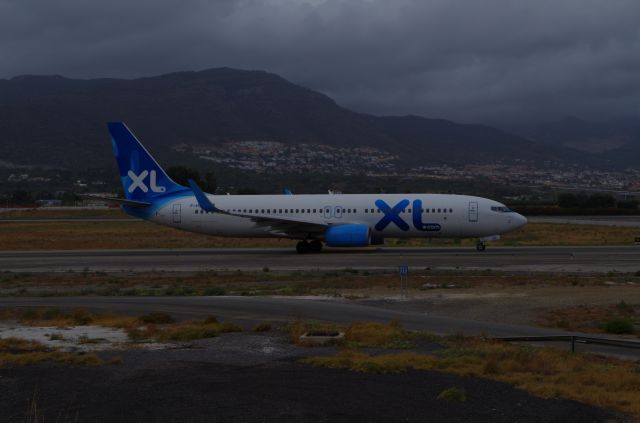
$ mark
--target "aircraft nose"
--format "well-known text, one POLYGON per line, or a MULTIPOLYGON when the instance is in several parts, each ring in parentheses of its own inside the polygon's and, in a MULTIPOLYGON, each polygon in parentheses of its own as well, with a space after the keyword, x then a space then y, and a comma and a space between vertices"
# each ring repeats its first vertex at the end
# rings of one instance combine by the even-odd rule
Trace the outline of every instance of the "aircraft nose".
POLYGON ((519 228, 527 224, 527 218, 522 215, 518 213, 517 212, 514 220, 515 228, 519 228))

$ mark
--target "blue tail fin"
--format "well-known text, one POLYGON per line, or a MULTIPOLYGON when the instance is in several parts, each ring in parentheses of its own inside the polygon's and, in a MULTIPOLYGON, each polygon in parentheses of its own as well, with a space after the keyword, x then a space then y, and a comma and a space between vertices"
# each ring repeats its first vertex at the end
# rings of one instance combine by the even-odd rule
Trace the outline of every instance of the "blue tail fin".
POLYGON ((154 198, 167 196, 188 189, 176 183, 169 177, 123 122, 112 122, 107 125, 112 138, 112 143, 118 166, 121 179, 123 185, 125 198, 129 200, 153 202, 154 198))

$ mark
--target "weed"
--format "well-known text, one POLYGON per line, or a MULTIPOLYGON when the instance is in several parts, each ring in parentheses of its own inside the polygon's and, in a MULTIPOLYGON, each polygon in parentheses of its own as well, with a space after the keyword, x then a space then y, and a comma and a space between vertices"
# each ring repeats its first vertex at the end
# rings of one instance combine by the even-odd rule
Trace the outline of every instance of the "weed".
POLYGON ((75 325, 79 325, 81 326, 88 325, 93 322, 93 318, 89 312, 84 308, 77 308, 72 311, 71 316, 72 320, 75 325))
POLYGON ((219 287, 206 287, 201 291, 201 295, 206 296, 220 296, 225 295, 225 291, 223 288, 219 287))
POLYGON ((165 312, 152 312, 142 316, 140 316, 140 320, 145 323, 150 324, 167 324, 172 323, 175 321, 171 315, 165 312))
POLYGON ((50 335, 49 338, 52 341, 56 341, 61 340, 59 341, 65 340, 63 334, 59 333, 54 333, 50 335))
POLYGON ((260 323, 255 326, 253 330, 255 332, 266 332, 271 331, 272 327, 271 323, 266 322, 264 323, 260 323))
POLYGON ((205 324, 218 323, 218 320, 216 316, 209 316, 205 318, 204 321, 205 324))
POLYGON ((415 337, 412 333, 405 330, 399 322, 395 321, 388 324, 369 322, 356 322, 348 326, 345 332, 345 340, 351 345, 359 347, 405 348, 412 348, 415 344, 415 337))
POLYGON ((626 318, 615 318, 617 319, 612 319, 604 323, 603 328, 607 333, 618 334, 630 334, 634 333, 634 323, 632 319, 626 318))
POLYGON ((460 388, 453 387, 443 390, 437 397, 437 399, 455 402, 466 402, 466 394, 464 390, 460 388))
POLYGON ((110 364, 114 365, 118 364, 122 364, 123 362, 123 358, 120 356, 114 356, 107 362, 110 364))

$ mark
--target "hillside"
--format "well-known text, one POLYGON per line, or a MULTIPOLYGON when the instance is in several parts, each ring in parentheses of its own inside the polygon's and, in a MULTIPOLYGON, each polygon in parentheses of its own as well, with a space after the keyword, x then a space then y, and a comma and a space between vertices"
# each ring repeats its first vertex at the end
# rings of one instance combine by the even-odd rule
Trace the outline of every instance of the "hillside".
POLYGON ((324 144, 334 146, 371 146, 398 155, 405 163, 475 163, 485 161, 550 161, 573 160, 568 150, 550 145, 538 144, 494 128, 478 125, 462 125, 447 121, 410 116, 402 117, 378 117, 354 112, 339 106, 329 97, 291 83, 276 75, 260 71, 247 71, 222 68, 195 72, 183 72, 138 79, 99 79, 85 80, 69 79, 58 76, 22 76, 0 81, 0 157, 6 162, 29 165, 41 165, 75 169, 113 166, 105 121, 122 120, 164 161, 170 162, 173 155, 171 147, 181 143, 215 146, 227 142, 250 140, 276 141, 293 144, 324 144))

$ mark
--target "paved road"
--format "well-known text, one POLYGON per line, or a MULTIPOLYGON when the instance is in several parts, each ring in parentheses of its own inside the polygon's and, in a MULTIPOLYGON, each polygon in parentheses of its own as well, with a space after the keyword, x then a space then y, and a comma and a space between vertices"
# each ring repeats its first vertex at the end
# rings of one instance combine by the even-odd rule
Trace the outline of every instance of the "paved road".
MULTIPOLYGON (((280 297, 250 297, 220 296, 218 297, 62 297, 30 298, 0 298, 0 307, 29 307, 42 306, 64 308, 85 307, 96 312, 109 312, 128 315, 139 315, 155 311, 164 311, 179 319, 199 319, 213 315, 224 320, 231 320, 242 323, 249 327, 257 322, 272 321, 313 320, 330 321, 338 323, 348 323, 356 321, 370 321, 389 322, 395 320, 401 322, 406 329, 425 331, 436 334, 444 335, 460 333, 467 335, 484 335, 494 337, 566 335, 572 333, 556 330, 542 328, 463 319, 432 315, 428 313, 389 309, 385 302, 381 302, 377 305, 365 304, 339 299, 330 300, 314 298, 280 297)), ((640 358, 640 349, 614 349, 610 347, 587 345, 577 345, 578 350, 597 352, 637 359, 640 358)), ((553 344, 561 348, 569 348, 568 344, 553 344)))
POLYGON ((640 271, 640 246, 626 246, 546 247, 488 247, 485 252, 478 252, 473 248, 392 248, 336 250, 316 254, 298 255, 290 248, 218 249, 97 250, 46 251, 36 252, 0 252, 0 271, 28 272, 75 271, 85 270, 113 272, 124 271, 156 271, 247 270, 261 270, 266 267, 273 271, 312 270, 324 271, 349 268, 372 271, 394 269, 401 264, 406 264, 413 268, 439 270, 494 270, 516 272, 608 272, 612 271, 631 272, 640 271))

